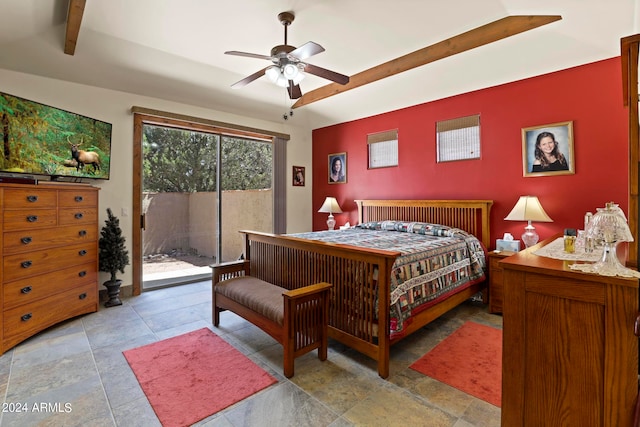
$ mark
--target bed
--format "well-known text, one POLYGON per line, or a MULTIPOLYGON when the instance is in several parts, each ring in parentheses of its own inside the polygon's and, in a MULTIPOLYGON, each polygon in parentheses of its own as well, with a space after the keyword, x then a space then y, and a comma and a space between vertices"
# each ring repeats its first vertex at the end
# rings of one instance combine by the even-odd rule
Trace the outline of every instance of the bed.
MULTIPOLYGON (((389 351, 392 344, 416 331, 456 306, 477 294, 486 287, 484 273, 484 250, 490 246, 489 217, 492 200, 357 200, 359 229, 292 235, 278 235, 243 230, 245 238, 244 256, 249 261, 251 275, 287 289, 291 289, 322 281, 333 283, 329 317, 329 336, 377 361, 379 375, 386 379, 389 374, 389 351), (425 281, 417 277, 411 278, 409 286, 398 282, 398 278, 406 278, 407 272, 426 268, 433 275, 432 266, 452 257, 455 263, 463 262, 451 254, 463 252, 461 245, 471 245, 468 273, 459 274, 461 270, 450 267, 450 271, 434 280, 425 281), (459 245, 452 249, 443 244, 436 244, 437 261, 429 263, 415 259, 420 251, 417 242, 404 239, 438 235, 459 245), (401 239, 401 246, 388 246, 376 237, 374 242, 365 247, 355 245, 366 230, 377 231, 390 230, 394 240, 401 239), (443 277, 453 277, 454 286, 449 288, 442 283, 443 277), (348 244, 339 242, 342 234, 351 236, 348 244), (425 288, 434 288, 432 295, 420 295, 425 288)), ((368 233, 364 240, 371 239, 368 233)))

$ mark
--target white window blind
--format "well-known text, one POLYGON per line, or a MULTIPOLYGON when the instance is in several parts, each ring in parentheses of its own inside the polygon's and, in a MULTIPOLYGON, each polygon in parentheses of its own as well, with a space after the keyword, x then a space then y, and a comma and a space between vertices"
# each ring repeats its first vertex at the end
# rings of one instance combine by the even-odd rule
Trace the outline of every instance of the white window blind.
POLYGON ((480 115, 476 115, 437 122, 436 128, 437 134, 437 161, 442 162, 480 158, 480 115))
POLYGON ((398 130, 391 130, 389 131, 381 132, 367 135, 369 162, 369 168, 378 168, 394 166, 398 165, 398 130))

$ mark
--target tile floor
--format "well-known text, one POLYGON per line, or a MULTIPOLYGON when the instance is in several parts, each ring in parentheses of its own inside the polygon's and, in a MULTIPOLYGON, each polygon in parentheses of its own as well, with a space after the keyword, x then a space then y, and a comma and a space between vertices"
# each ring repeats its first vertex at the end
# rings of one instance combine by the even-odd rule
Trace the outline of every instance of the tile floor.
POLYGON ((210 282, 200 282, 187 285, 150 291, 124 301, 122 306, 109 308, 62 323, 27 340, 0 357, 0 393, 4 397, 0 421, 1 427, 58 426, 160 426, 159 422, 124 358, 121 351, 204 327, 210 328, 275 376, 278 383, 196 424, 202 426, 434 426, 460 427, 500 425, 500 409, 407 368, 416 360, 468 319, 501 328, 501 316, 488 314, 486 306, 469 301, 393 347, 391 355, 391 375, 387 381, 377 375, 375 362, 335 342, 331 342, 328 361, 319 362, 316 351, 297 359, 294 378, 283 378, 281 366, 282 348, 265 333, 232 313, 223 313, 219 330, 211 325, 210 282))

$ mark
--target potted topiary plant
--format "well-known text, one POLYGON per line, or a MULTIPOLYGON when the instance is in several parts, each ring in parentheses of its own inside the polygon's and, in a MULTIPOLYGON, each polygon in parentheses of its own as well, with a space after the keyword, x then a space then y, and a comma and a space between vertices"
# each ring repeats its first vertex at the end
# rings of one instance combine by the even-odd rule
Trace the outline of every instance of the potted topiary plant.
POLYGON ((99 240, 99 270, 110 273, 110 280, 103 283, 107 290, 109 299, 104 305, 107 307, 122 305, 119 295, 122 281, 117 278, 117 271, 124 273, 124 269, 129 263, 128 251, 125 246, 125 239, 119 225, 119 219, 113 215, 111 209, 107 208, 108 217, 101 231, 101 236, 99 240))

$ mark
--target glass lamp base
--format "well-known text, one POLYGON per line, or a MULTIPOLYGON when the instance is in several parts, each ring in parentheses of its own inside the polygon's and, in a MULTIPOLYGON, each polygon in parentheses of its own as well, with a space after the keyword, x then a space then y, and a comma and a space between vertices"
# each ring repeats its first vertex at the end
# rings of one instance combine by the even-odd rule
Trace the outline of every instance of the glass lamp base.
POLYGON ((573 270, 577 270, 589 273, 594 273, 605 276, 640 277, 640 273, 639 272, 626 267, 620 262, 617 256, 617 243, 606 243, 605 241, 601 260, 592 264, 571 264, 570 267, 573 270))
POLYGON ((620 262, 617 253, 617 242, 611 243, 604 242, 604 245, 602 258, 597 262, 592 265, 593 272, 606 276, 614 276, 619 275, 623 276, 629 269, 620 262))
POLYGON ((529 225, 525 227, 525 232, 521 237, 522 240, 526 247, 529 247, 534 245, 538 243, 539 239, 539 235, 536 233, 535 229, 536 228, 531 225, 529 225))
POLYGON ((336 222, 333 215, 330 214, 327 221, 328 230, 334 230, 335 228, 336 222))

